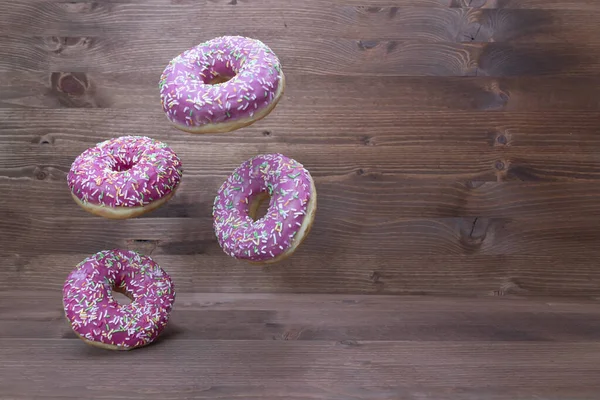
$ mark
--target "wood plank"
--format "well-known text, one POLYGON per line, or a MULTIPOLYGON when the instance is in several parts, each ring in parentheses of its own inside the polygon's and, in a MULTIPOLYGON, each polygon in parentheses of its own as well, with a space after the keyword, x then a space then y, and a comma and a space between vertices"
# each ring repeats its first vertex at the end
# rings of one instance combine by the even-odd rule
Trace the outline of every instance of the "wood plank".
MULTIPOLYGON (((158 396, 182 397, 201 392, 205 396, 241 396, 247 386, 251 387, 269 377, 271 383, 257 389, 262 398, 282 398, 281 388, 302 386, 318 398, 371 398, 383 386, 391 396, 404 396, 439 399, 439 393, 446 398, 472 399, 487 393, 513 398, 517 395, 530 397, 540 394, 561 393, 582 393, 586 396, 600 389, 597 378, 600 371, 599 346, 597 342, 560 343, 420 342, 374 342, 362 341, 341 343, 325 341, 226 341, 166 340, 145 350, 128 353, 125 361, 121 355, 86 346, 77 339, 37 340, 5 340, 0 348, 0 372, 4 378, 3 393, 8 396, 23 396, 24 387, 29 395, 53 394, 62 398, 85 392, 87 396, 147 398, 149 391, 158 396), (56 359, 70 360, 56 369, 56 359)), ((295 389, 291 394, 303 399, 310 398, 305 391, 299 392, 295 389)))
MULTIPOLYGON (((394 386, 378 386, 360 387, 347 384, 337 385, 331 384, 310 384, 306 383, 294 385, 269 383, 265 384, 231 385, 219 385, 195 384, 198 378, 191 377, 187 386, 179 385, 177 389, 166 389, 159 387, 147 386, 140 390, 128 388, 127 399, 148 399, 147 388, 154 394, 176 400, 188 400, 192 395, 194 399, 211 400, 252 399, 261 400, 370 400, 374 398, 385 400, 394 400, 413 397, 426 400, 478 400, 482 398, 489 400, 512 400, 517 396, 534 399, 540 395, 545 400, 563 400, 576 392, 579 400, 596 400, 596 393, 595 389, 579 388, 536 388, 504 389, 495 387, 489 388, 454 388, 448 389, 438 388, 394 386)), ((74 393, 89 393, 88 389, 72 384, 55 392, 59 393, 56 397, 35 385, 31 391, 47 399, 80 399, 74 393)), ((106 398, 103 393, 94 391, 95 398, 104 399, 114 399, 123 392, 113 393, 111 387, 106 398)), ((18 397, 23 395, 23 390, 15 389, 12 399, 28 399, 31 397, 18 397)), ((131 370, 136 371, 136 365, 131 370)))
POLYGON ((434 112, 371 113, 366 110, 361 112, 330 111, 320 119, 314 118, 315 113, 301 113, 284 100, 284 104, 267 118, 241 132, 215 136, 190 135, 179 132, 169 126, 162 112, 138 112, 135 121, 128 110, 40 110, 33 113, 23 110, 0 110, 0 144, 8 155, 0 163, 0 174, 8 177, 47 180, 62 180, 71 163, 80 152, 100 141, 125 134, 149 135, 170 144, 183 158, 187 176, 215 179, 215 186, 243 160, 261 152, 279 151, 298 158, 318 177, 328 181, 349 179, 370 180, 402 179, 419 177, 438 180, 459 179, 463 182, 507 180, 512 181, 597 180, 598 113, 579 112, 493 113, 482 120, 477 113, 434 112), (335 157, 324 159, 318 153, 324 145, 330 146, 335 157), (394 155, 393 163, 381 162, 386 154, 394 155))
POLYGON ((263 2, 236 2, 236 6, 224 1, 210 3, 210 18, 206 18, 206 7, 187 1, 183 5, 164 0, 149 6, 145 3, 81 3, 31 2, 21 1, 8 3, 0 17, 0 34, 71 36, 95 36, 118 35, 124 37, 133 32, 137 34, 155 34, 163 31, 170 37, 201 36, 204 40, 225 34, 242 34, 260 38, 289 36, 302 37, 323 37, 330 36, 360 39, 379 39, 445 41, 474 41, 583 42, 600 36, 600 29, 595 22, 599 16, 594 9, 501 9, 398 6, 392 5, 383 7, 343 5, 317 1, 307 1, 299 5, 291 0, 263 2))
MULTIPOLYGON (((418 0, 418 3, 414 0, 305 0, 304 4, 309 4, 317 6, 359 6, 372 13, 381 12, 387 8, 422 7, 428 7, 443 8, 447 7, 458 8, 496 8, 519 9, 540 9, 563 10, 600 10, 600 5, 594 0, 476 0, 418 0)), ((167 0, 106 0, 102 3, 144 4, 151 5, 165 5, 167 0)), ((253 5, 247 0, 236 0, 234 4, 231 0, 211 0, 210 4, 234 6, 240 5, 244 6, 253 5)), ((15 0, 24 2, 59 3, 72 3, 67 0, 15 0)), ((173 3, 180 5, 198 5, 197 0, 177 0, 173 3)), ((264 0, 260 3, 270 6, 283 4, 279 0, 264 0)), ((204 3, 199 3, 204 7, 204 3)))
MULTIPOLYGON (((466 44, 461 43, 384 40, 330 39, 310 36, 310 38, 280 37, 265 39, 279 57, 287 74, 305 74, 363 76, 367 75, 404 76, 521 76, 559 75, 566 71, 571 76, 594 76, 600 71, 600 45, 585 42, 553 43, 477 43, 473 40, 466 44)), ((74 71, 101 73, 149 73, 159 76, 169 61, 182 51, 197 44, 198 38, 187 36, 179 38, 129 35, 125 38, 83 37, 38 37, 0 36, 3 46, 0 50, 0 73, 13 73, 17 71, 74 71)))
MULTIPOLYGON (((448 5, 454 7, 490 8, 526 9, 558 9, 563 10, 567 9, 578 10, 600 10, 600 4, 595 0, 509 0, 457 0, 448 5)), ((419 1, 419 5, 424 6, 436 6, 436 4, 419 1)), ((444 6, 446 1, 442 1, 440 5, 438 2, 437 6, 444 6)))
POLYGON ((459 9, 410 7, 401 10, 396 7, 385 8, 385 12, 379 8, 330 4, 317 1, 309 1, 300 5, 289 0, 285 2, 278 1, 241 3, 236 8, 224 1, 210 4, 210 18, 206 18, 206 7, 196 3, 178 4, 164 1, 152 4, 151 8, 145 4, 95 3, 68 3, 38 2, 34 3, 20 2, 8 4, 0 20, 0 34, 45 35, 59 36, 76 34, 87 36, 125 35, 129 32, 146 33, 156 33, 157 26, 168 35, 178 36, 183 33, 196 36, 201 35, 206 38, 229 34, 243 34, 258 37, 276 37, 287 36, 310 37, 334 36, 339 37, 389 37, 398 39, 427 38, 436 40, 443 39, 454 41, 461 26, 468 22, 464 17, 469 11, 459 9), (45 20, 44 26, 36 26, 36 21, 45 20), (223 25, 224 21, 236 21, 234 24, 223 25), (22 26, 32 26, 31 30, 25 30, 22 26), (202 20, 201 26, 195 23, 202 20))
POLYGON ((381 111, 375 114, 368 110, 358 109, 351 112, 340 106, 340 110, 325 108, 324 100, 316 93, 310 101, 323 102, 322 117, 314 118, 319 112, 318 106, 304 112, 289 103, 303 100, 302 94, 295 92, 266 118, 233 134, 211 135, 188 135, 171 128, 161 110, 137 110, 133 119, 132 110, 114 109, 0 109, 0 146, 22 147, 24 151, 52 152, 54 148, 72 149, 77 152, 105 140, 125 134, 148 135, 179 149, 188 146, 244 144, 269 147, 282 145, 291 146, 302 146, 307 144, 379 147, 399 146, 418 150, 424 147, 448 150, 462 149, 475 152, 494 152, 501 156, 509 147, 531 152, 561 152, 597 153, 600 142, 597 131, 600 112, 581 111, 494 112, 483 115, 478 112, 448 111, 381 111))
MULTIPOLYGON (((199 146, 212 143, 226 145, 235 143, 273 145, 285 144, 290 145, 318 144, 327 145, 397 146, 417 148, 421 147, 468 148, 474 151, 489 151, 492 147, 500 153, 509 147, 540 151, 572 151, 596 153, 600 144, 597 130, 600 111, 569 111, 495 112, 483 114, 477 111, 431 110, 410 111, 397 108, 395 113, 391 108, 374 113, 369 109, 359 108, 360 98, 350 97, 334 108, 326 107, 325 93, 303 93, 298 85, 268 117, 233 134, 207 135, 190 135, 171 128, 161 109, 136 110, 105 108, 96 109, 74 108, 38 109, 0 109, 0 146, 29 146, 32 150, 36 147, 62 147, 79 149, 124 134, 150 135, 173 146, 181 147, 188 144, 199 146), (312 107, 307 103, 316 103, 312 107)), ((381 102, 397 100, 386 93, 382 93, 381 102)), ((364 103, 375 102, 375 92, 372 98, 365 94, 364 103)), ((371 103, 374 109, 381 105, 371 103)))
MULTIPOLYGON (((514 255, 456 255, 452 254, 414 255, 401 251, 408 245, 400 243, 402 248, 394 253, 389 250, 375 254, 356 251, 349 247, 329 247, 327 255, 316 253, 313 244, 308 243, 288 260, 273 267, 261 268, 226 257, 216 243, 208 246, 191 234, 182 242, 170 245, 159 240, 125 240, 119 247, 137 250, 152 257, 172 276, 181 292, 267 293, 412 294, 432 295, 537 296, 600 298, 600 273, 595 262, 595 251, 580 249, 579 253, 554 254, 514 255)), ((107 240, 98 239, 96 246, 76 246, 78 238, 73 238, 69 248, 60 253, 48 251, 47 239, 40 236, 39 243, 25 251, 5 251, 0 260, 0 290, 13 290, 17 287, 23 290, 53 290, 60 291, 69 272, 86 257, 100 250, 114 248, 107 240)))
MULTIPOLYGON (((471 64, 484 53, 495 51, 474 45, 450 43, 398 43, 394 41, 365 41, 350 39, 327 39, 312 36, 304 39, 292 38, 273 38, 265 39, 281 60, 285 72, 324 75, 428 75, 455 76, 476 75, 471 64)), ((28 71, 81 71, 105 73, 153 73, 158 78, 169 61, 183 51, 198 44, 198 38, 185 37, 181 39, 174 38, 144 37, 129 36, 124 39, 119 38, 85 37, 77 38, 41 37, 26 38, 15 36, 1 36, 0 41, 5 44, 0 52, 1 59, 0 68, 1 72, 28 71)), ((574 67, 573 75, 597 72, 599 68, 595 59, 574 67)), ((507 64, 519 63, 510 54, 523 50, 507 48, 499 51, 507 64)), ((578 54, 587 51, 585 47, 564 46, 575 65, 578 54)), ((549 54, 548 69, 549 74, 565 66, 549 54)))
MULTIPOLYGON (((588 182, 463 182, 403 179, 395 176, 382 176, 379 180, 365 179, 355 174, 336 178, 320 177, 315 179, 319 196, 319 212, 328 215, 335 215, 341 208, 349 218, 361 218, 367 215, 372 219, 413 217, 422 218, 469 217, 544 219, 556 218, 563 219, 577 218, 583 214, 592 217, 600 217, 600 205, 597 200, 600 196, 600 184, 588 182), (378 200, 377 207, 373 207, 371 200, 375 193, 378 200)), ((88 214, 76 205, 71 199, 64 174, 47 176, 42 180, 35 180, 0 178, 0 193, 4 193, 4 201, 0 203, 0 212, 21 215, 28 215, 32 218, 48 216, 49 209, 55 215, 66 215, 85 218, 88 214)), ((140 218, 211 218, 214 195, 227 176, 186 177, 175 195, 166 205, 140 218)), ((40 170, 37 174, 41 177, 45 172, 40 170)))
MULTIPOLYGON (((456 179, 463 181, 597 181, 600 177, 600 161, 593 152, 575 152, 565 156, 564 151, 550 149, 533 153, 517 147, 509 147, 501 151, 490 147, 478 152, 468 147, 448 150, 448 146, 432 147, 426 149, 394 145, 378 147, 361 144, 328 145, 328 158, 321 157, 323 144, 308 144, 298 145, 282 143, 264 144, 232 144, 225 147, 216 143, 204 143, 201 149, 189 146, 171 145, 182 159, 187 176, 219 176, 225 179, 241 162, 258 154, 278 152, 298 160, 316 177, 328 176, 332 179, 338 179, 350 175, 358 175, 364 179, 378 180, 387 174, 403 178, 456 179)), ((2 145, 5 155, 0 161, 0 177, 44 179, 66 174, 75 158, 89 146, 81 145, 67 147, 57 146, 28 145, 2 145)))
MULTIPOLYGON (((492 298, 471 299, 404 297, 402 301, 390 296, 314 295, 214 294, 182 293, 178 291, 175 306, 164 336, 179 340, 325 340, 342 341, 363 340, 443 341, 488 341, 493 342, 538 341, 567 342, 600 340, 600 309, 597 302, 549 301, 529 301, 492 298)), ((60 291, 44 292, 0 292, 0 339, 47 339, 76 338, 64 316, 60 291)))
MULTIPOLYGON (((329 159, 322 159, 322 146, 318 144, 298 146, 281 144, 276 146, 256 145, 231 145, 226 148, 217 144, 207 144, 202 147, 200 159, 196 148, 172 147, 181 158, 188 176, 216 175, 225 178, 242 162, 260 153, 279 152, 296 159, 303 164, 316 176, 332 175, 343 176, 352 174, 365 175, 364 179, 377 179, 380 174, 401 174, 408 176, 431 175, 431 177, 446 176, 465 176, 484 181, 495 180, 497 154, 490 152, 466 158, 465 154, 431 150, 427 153, 418 153, 399 146, 378 148, 356 145, 329 145, 329 159)), ((41 177, 37 168, 42 168, 42 174, 55 175, 54 168, 66 174, 73 160, 86 148, 57 148, 47 150, 36 147, 30 150, 22 146, 7 145, 2 147, 6 154, 0 161, 0 175, 9 177, 36 176, 41 177)), ((560 158, 558 154, 552 154, 529 159, 529 168, 536 170, 547 170, 550 163, 556 170, 556 175, 565 174, 571 179, 597 179, 600 172, 600 160, 596 161, 593 155, 574 155, 562 165, 556 165, 560 158)), ((517 160, 516 165, 522 164, 517 160)))
MULTIPOLYGON (((546 111, 600 111, 600 101, 594 88, 600 84, 600 77, 506 77, 502 78, 484 77, 358 77, 291 74, 287 79, 286 92, 276 110, 260 123, 266 122, 286 107, 291 112, 331 117, 350 118, 354 115, 363 116, 370 114, 373 119, 388 117, 384 114, 411 111, 508 111, 523 112, 546 111), (378 113, 374 114, 364 107, 370 103, 378 113)), ((87 112, 95 108, 114 108, 139 112, 152 110, 157 116, 161 115, 157 74, 125 74, 62 73, 0 73, 0 110, 7 108, 36 108, 36 112, 51 108, 85 108, 87 112)), ((319 123, 324 123, 323 118, 318 118, 319 123)), ((138 123, 144 123, 141 117, 138 123)))

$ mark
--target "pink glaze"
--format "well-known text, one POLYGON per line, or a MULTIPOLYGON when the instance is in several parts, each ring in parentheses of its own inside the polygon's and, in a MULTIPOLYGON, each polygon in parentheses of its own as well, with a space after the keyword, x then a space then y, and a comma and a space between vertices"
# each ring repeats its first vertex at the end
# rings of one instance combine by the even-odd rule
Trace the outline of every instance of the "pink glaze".
POLYGON ((282 74, 279 60, 269 47, 258 40, 237 36, 224 36, 210 40, 184 52, 172 60, 165 69, 160 79, 160 90, 161 102, 168 119, 174 123, 189 127, 200 126, 206 124, 226 122, 253 117, 255 113, 270 105, 275 98, 280 82, 282 74), (208 84, 216 76, 234 77, 227 82, 216 84, 208 84))
POLYGON ((223 250, 232 257, 254 261, 261 261, 273 258, 286 251, 291 245, 304 220, 312 193, 312 179, 309 173, 300 163, 281 154, 268 154, 254 157, 240 165, 220 188, 214 202, 213 211, 215 233, 223 250), (271 196, 269 209, 264 217, 254 222, 248 214, 248 205, 252 197, 265 191, 271 196))
POLYGON ((80 336, 90 341, 128 348, 145 345, 154 341, 166 326, 175 297, 173 284, 169 276, 152 259, 137 252, 117 249, 101 251, 85 259, 69 274, 63 288, 63 303, 66 316, 75 332, 80 336), (124 291, 133 301, 127 305, 120 305, 113 297, 111 293, 117 287, 124 291))
POLYGON ((165 144, 156 140, 140 136, 126 136, 108 140, 100 143, 95 147, 86 150, 75 159, 67 176, 68 184, 73 194, 82 202, 109 207, 129 207, 144 206, 165 196, 175 190, 182 177, 182 165, 178 156, 165 144))

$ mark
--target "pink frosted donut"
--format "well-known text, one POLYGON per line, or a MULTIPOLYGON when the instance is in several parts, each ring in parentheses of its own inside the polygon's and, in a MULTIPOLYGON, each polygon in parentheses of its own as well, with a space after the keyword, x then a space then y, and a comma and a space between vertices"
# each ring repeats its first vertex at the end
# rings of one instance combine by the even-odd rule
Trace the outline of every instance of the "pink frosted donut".
POLYGON ((218 241, 224 252, 233 257, 257 263, 270 263, 278 261, 292 254, 307 235, 312 225, 316 209, 317 194, 311 175, 300 163, 281 154, 269 154, 258 156, 243 162, 221 186, 215 199, 213 208, 214 228, 218 241), (261 201, 270 197, 269 207, 265 216, 255 221, 256 212, 261 201))
POLYGON ((152 259, 137 252, 117 249, 101 251, 85 259, 69 274, 63 288, 63 302, 65 314, 75 333, 87 343, 99 347, 115 350, 129 350, 152 343, 163 330, 167 323, 175 298, 174 287, 170 277, 152 259), (124 293, 133 301, 127 305, 120 305, 112 296, 113 291, 124 293))
POLYGON ((165 144, 156 140, 140 136, 125 136, 104 141, 85 151, 75 159, 67 176, 67 180, 73 197, 80 206, 92 214, 114 219, 123 219, 139 216, 159 207, 165 203, 174 195, 182 177, 182 165, 178 156, 165 144))
POLYGON ((238 36, 224 36, 207 41, 187 50, 170 61, 161 76, 159 86, 162 107, 167 117, 176 128, 193 133, 209 133, 228 132, 251 124, 269 114, 280 99, 284 89, 285 81, 279 60, 270 48, 259 40, 238 36))

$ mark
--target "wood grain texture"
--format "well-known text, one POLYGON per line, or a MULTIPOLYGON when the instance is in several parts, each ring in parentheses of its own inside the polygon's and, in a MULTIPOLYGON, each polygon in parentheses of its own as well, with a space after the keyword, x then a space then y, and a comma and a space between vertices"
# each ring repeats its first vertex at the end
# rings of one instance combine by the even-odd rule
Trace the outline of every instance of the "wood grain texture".
MULTIPOLYGON (((227 145, 235 143, 267 147, 280 145, 301 146, 312 143, 326 145, 351 145, 371 147, 401 146, 418 150, 424 146, 460 150, 465 149, 482 152, 493 151, 501 154, 509 149, 522 149, 527 151, 596 153, 600 144, 597 130, 600 112, 550 110, 526 112, 498 112, 482 114, 476 111, 430 110, 412 111, 398 108, 395 113, 390 105, 389 111, 379 110, 376 114, 358 109, 351 113, 344 111, 359 107, 359 99, 348 98, 348 106, 325 107, 325 94, 306 98, 303 93, 296 91, 293 98, 285 100, 270 116, 235 134, 224 134, 215 136, 197 135, 183 135, 171 128, 165 116, 156 110, 86 109, 0 109, 0 146, 10 146, 23 151, 52 152, 58 148, 73 149, 72 153, 75 157, 77 151, 126 132, 139 135, 151 131, 156 138, 179 150, 188 145, 199 146, 198 158, 203 151, 202 146, 213 143, 227 145), (293 105, 292 101, 306 103, 304 111, 293 105), (323 115, 317 118, 320 104, 323 115), (73 125, 72 119, 80 122, 73 125), (284 121, 292 121, 288 126, 284 121)), ((375 101, 375 95, 371 100, 366 93, 365 100, 375 101)))
MULTIPOLYGON (((599 221, 598 214, 558 219, 555 213, 536 214, 513 218, 482 216, 435 217, 399 216, 393 213, 364 213, 347 198, 334 196, 326 196, 312 232, 304 247, 313 252, 333 255, 343 253, 347 255, 370 253, 376 249, 376 256, 394 258, 401 254, 408 255, 444 254, 467 255, 472 254, 493 255, 577 254, 582 251, 596 256, 600 234, 596 228, 599 221)), ((12 238, 3 248, 3 252, 21 253, 37 243, 37 237, 45 237, 48 253, 72 252, 75 241, 79 250, 90 251, 102 244, 106 247, 123 246, 125 239, 160 240, 164 246, 176 248, 180 245, 187 252, 203 252, 205 246, 216 246, 216 241, 212 227, 210 192, 207 192, 202 203, 204 210, 199 217, 179 217, 161 218, 153 216, 122 221, 113 221, 89 216, 75 207, 71 213, 55 214, 43 207, 36 214, 37 198, 23 198, 16 192, 12 202, 22 202, 21 207, 7 210, 11 218, 2 219, 3 237, 12 238), (26 215, 18 210, 30 211, 26 215)), ((65 188, 61 191, 67 195, 69 189, 65 188)), ((362 198, 354 203, 360 206, 362 198)))
POLYGON ((21 1, 8 3, 0 17, 0 34, 16 34, 30 36, 50 34, 54 36, 69 37, 75 32, 85 36, 125 36, 129 33, 151 33, 174 37, 191 35, 208 38, 225 34, 243 34, 260 38, 290 36, 301 38, 312 37, 347 37, 359 39, 380 39, 446 41, 456 42, 487 41, 501 42, 506 41, 552 42, 588 40, 599 36, 600 30, 595 23, 598 13, 588 9, 526 9, 423 7, 409 5, 377 7, 350 5, 308 0, 300 5, 291 0, 263 2, 236 2, 235 6, 226 1, 212 2, 199 5, 195 2, 185 1, 181 4, 165 0, 149 5, 145 3, 81 2, 35 2, 21 1), (38 20, 43 20, 45 25, 35 25, 38 20), (207 17, 207 7, 210 11, 210 18, 207 17))
MULTIPOLYGON (((464 182, 471 181, 483 182, 498 181, 597 181, 600 173, 600 161, 593 152, 578 149, 567 156, 557 147, 534 153, 529 148, 510 147, 498 149, 490 145, 489 133, 485 132, 478 145, 466 146, 460 151, 449 152, 452 146, 433 145, 425 152, 421 152, 418 147, 393 144, 386 146, 370 146, 360 142, 370 142, 369 136, 360 136, 351 143, 341 144, 328 144, 329 158, 320 157, 324 144, 294 144, 270 142, 247 144, 229 144, 224 150, 222 144, 203 142, 201 152, 187 145, 171 145, 181 157, 187 176, 195 177, 218 176, 223 180, 243 161, 259 153, 280 152, 297 159, 307 167, 315 176, 329 180, 354 179, 365 181, 403 178, 440 179, 459 179, 464 182)), ((2 145, 6 155, 0 161, 0 174, 5 177, 43 180, 48 179, 63 180, 71 164, 80 153, 94 144, 65 147, 61 146, 43 146, 31 144, 2 145)))
MULTIPOLYGON (((492 343, 475 341, 465 343, 413 342, 377 342, 361 341, 342 343, 327 341, 217 341, 164 340, 160 345, 127 355, 130 362, 116 362, 116 354, 97 351, 74 339, 40 340, 13 339, 0 349, 3 361, 0 371, 5 379, 4 394, 18 396, 23 385, 32 395, 50 392, 63 398, 84 391, 91 396, 126 395, 128 399, 148 395, 148 390, 157 397, 171 394, 191 396, 198 391, 219 396, 222 386, 237 388, 237 396, 268 377, 267 387, 261 387, 263 396, 281 398, 271 388, 297 387, 307 381, 311 383, 308 390, 318 393, 315 398, 346 398, 349 389, 355 399, 382 395, 377 389, 386 386, 389 394, 413 396, 425 391, 430 399, 437 398, 436 393, 451 398, 465 398, 469 395, 491 393, 507 397, 518 394, 550 393, 549 388, 557 388, 559 393, 576 391, 586 396, 600 388, 597 381, 599 348, 597 342, 561 343, 492 343), (69 363, 51 375, 38 373, 53 366, 57 356, 79 362, 69 363), (144 365, 144 373, 132 374, 129 364, 144 365), (331 382, 351 382, 349 386, 336 383, 332 386, 331 382), (26 369, 20 368, 24 362, 31 365, 26 369), (456 394, 449 387, 460 387, 456 394), (113 382, 114 377, 121 377, 119 382, 113 382), (557 378, 565 383, 556 385, 557 378), (355 387, 362 389, 357 392, 351 391, 355 387), (159 386, 156 381, 157 376, 161 377, 159 386)), ((305 392, 298 394, 299 398, 309 398, 305 392)))
MULTIPOLYGON (((328 117, 347 118, 370 118, 378 122, 394 114, 409 111, 501 111, 519 112, 550 111, 556 112, 575 111, 587 112, 600 110, 600 103, 595 88, 600 82, 597 77, 501 77, 385 77, 369 76, 367 71, 364 77, 337 76, 309 76, 298 74, 287 77, 286 94, 270 116, 260 121, 262 125, 269 123, 285 108, 294 113, 300 113, 294 120, 309 114, 314 122, 327 125, 328 117), (373 106, 376 114, 365 108, 365 104, 373 106)), ((151 111, 144 117, 163 121, 163 129, 167 128, 165 117, 160 112, 160 100, 156 93, 158 85, 156 75, 127 73, 121 74, 102 74, 70 72, 26 73, 0 73, 0 112, 5 113, 0 121, 10 118, 11 110, 7 112, 2 109, 27 108, 28 114, 36 114, 48 108, 69 108, 72 113, 77 108, 112 108, 130 110, 137 113, 141 110, 151 111)), ((79 114, 72 125, 86 124, 85 114, 79 114)), ((376 122, 367 120, 363 129, 369 129, 376 122)), ((292 129, 294 126, 278 124, 281 129, 292 129)), ((140 118, 138 124, 144 124, 144 118, 140 118)), ((479 121, 485 125, 485 118, 479 121)))
POLYGON ((447 2, 443 0, 444 1, 427 3, 426 1, 418 3, 421 6, 443 6, 447 5, 451 7, 486 8, 530 9, 556 9, 565 10, 569 9, 576 10, 600 10, 600 4, 594 0, 525 0, 527 1, 519 0, 451 0, 447 2))
MULTIPOLYGON (((600 276, 594 258, 572 254, 563 256, 531 255, 527 256, 503 255, 425 255, 409 256, 397 253, 393 262, 387 261, 389 256, 351 253, 341 251, 325 256, 316 255, 310 250, 304 250, 277 267, 259 268, 224 257, 217 245, 190 239, 174 245, 153 239, 124 239, 120 245, 150 255, 171 274, 179 290, 186 292, 235 293, 331 293, 419 295, 464 295, 530 297, 549 296, 583 298, 600 298, 600 276)), ((1 290, 12 290, 16 287, 26 290, 51 290, 60 291, 69 272, 80 262, 98 249, 111 248, 111 241, 99 239, 92 252, 63 254, 23 255, 18 253, 2 254, 1 290)), ((44 248, 42 242, 35 247, 44 248)))
MULTIPOLYGON (((480 341, 499 342, 565 342, 592 341, 600 339, 600 308, 596 302, 542 301, 504 300, 495 298, 453 299, 446 303, 443 298, 405 297, 402 302, 389 296, 316 295, 214 294, 195 294, 178 292, 174 310, 163 337, 181 340, 291 340, 309 341, 318 340, 346 341, 367 340, 371 341, 458 342, 480 341)), ((77 339, 66 321, 59 292, 0 292, 0 339, 77 339)))
MULTIPOLYGON (((383 0, 306 0, 302 3, 318 6, 358 6, 372 13, 380 12, 386 8, 415 7, 446 8, 481 8, 532 9, 567 10, 600 10, 600 5, 594 0, 489 0, 383 0)), ((168 0, 106 0, 102 3, 117 4, 136 4, 159 5, 171 4, 184 5, 199 5, 203 7, 219 5, 236 6, 250 6, 255 4, 250 0, 176 0, 168 3, 168 0)), ((22 2, 35 3, 73 3, 67 0, 18 0, 22 2)), ((260 4, 267 6, 281 5, 282 1, 272 0, 263 0, 260 4)))
MULTIPOLYGON (((600 184, 585 182, 559 182, 462 182, 404 179, 392 176, 385 176, 380 179, 363 179, 360 174, 336 177, 322 177, 315 179, 322 194, 320 208, 327 214, 334 214, 341 209, 350 218, 369 218, 375 220, 382 218, 408 218, 412 217, 431 218, 458 217, 473 218, 484 215, 489 218, 520 219, 550 221, 554 218, 567 219, 577 218, 583 211, 592 218, 600 217, 600 210, 597 200, 600 195, 600 184), (376 208, 371 207, 368 197, 375 192, 381 200, 376 208)), ((85 211, 74 207, 67 187, 65 175, 46 175, 47 171, 41 170, 36 171, 38 180, 0 178, 0 192, 5 193, 6 201, 0 203, 0 211, 17 215, 26 213, 32 218, 45 218, 52 211, 54 216, 89 217, 85 211)), ((207 176, 203 177, 188 177, 181 184, 175 196, 164 206, 140 218, 210 218, 214 199, 213 193, 227 177, 207 176)))
MULTIPOLYGON (((600 45, 581 42, 537 43, 480 43, 473 40, 469 43, 462 43, 384 40, 328 39, 316 38, 312 37, 300 41, 296 38, 272 38, 264 39, 277 54, 287 74, 362 76, 491 76, 495 77, 512 76, 556 76, 566 71, 572 76, 595 76, 600 70, 600 45)), ((173 48, 173 37, 164 38, 147 35, 143 37, 129 36, 125 38, 82 37, 78 38, 4 36, 0 38, 5 45, 0 51, 0 73, 19 70, 26 72, 51 71, 110 73, 146 73, 154 76, 159 75, 170 60, 181 52, 198 44, 197 38, 186 36, 175 39, 180 47, 173 48)))
POLYGON ((109 0, 0 0, 0 397, 10 399, 142 399, 153 398, 331 400, 592 400, 600 394, 600 268, 600 156, 600 2, 587 0, 109 0), (222 34, 241 34, 264 40, 281 58, 288 82, 283 100, 267 118, 236 132, 218 135, 188 135, 171 127, 160 108, 157 80, 165 65, 182 50, 222 34), (76 339, 63 316, 60 291, 69 272, 86 256, 115 247, 137 250, 155 259, 173 278, 178 295, 169 325, 157 344, 124 355, 95 349, 76 339), (262 268, 225 256, 212 230, 212 204, 217 188, 238 164, 259 153, 281 152, 302 162, 314 177, 320 199, 315 226, 297 253, 282 263, 262 268), (140 218, 117 222, 89 215, 72 202, 66 183, 66 172, 77 155, 100 141, 127 134, 145 135, 167 142, 182 158, 185 174, 178 194, 165 206, 140 218))
POLYGON ((179 293, 168 328, 155 345, 126 354, 127 361, 122 355, 93 348, 76 339, 62 316, 60 297, 54 292, 0 291, 0 348, 3 397, 23 398, 25 383, 28 396, 42 395, 46 398, 75 398, 83 392, 89 398, 141 398, 165 396, 172 398, 367 399, 377 398, 474 399, 480 398, 507 399, 514 397, 560 399, 576 391, 578 398, 591 399, 599 387, 594 375, 599 371, 597 345, 600 310, 596 302, 405 297, 402 301, 390 296, 222 294, 197 294, 179 293), (54 368, 57 359, 69 359, 61 370, 54 368))

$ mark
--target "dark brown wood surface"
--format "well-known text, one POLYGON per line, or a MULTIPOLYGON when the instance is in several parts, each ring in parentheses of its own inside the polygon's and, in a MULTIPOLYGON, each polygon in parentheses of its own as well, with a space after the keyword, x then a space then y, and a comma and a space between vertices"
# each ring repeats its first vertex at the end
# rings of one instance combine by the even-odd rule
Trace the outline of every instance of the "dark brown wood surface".
POLYGON ((151 0, 0 0, 0 399, 50 398, 363 400, 600 399, 600 149, 600 2, 591 0, 151 0), (280 56, 288 82, 283 100, 268 117, 240 131, 217 135, 190 135, 170 127, 159 105, 158 77, 169 60, 187 48, 223 34, 240 34, 263 40, 280 56), (67 275, 80 260, 98 251, 117 247, 135 249, 155 258, 174 279, 178 295, 170 324, 157 344, 125 354, 95 349, 76 339, 61 311, 61 288, 67 275), (312 173, 320 197, 314 229, 295 255, 282 263, 263 268, 236 261, 222 253, 212 230, 211 210, 215 192, 230 172, 248 157, 267 152, 281 152, 302 162, 312 173), (64 178, 75 156, 99 141, 127 134, 146 135, 167 142, 181 157, 186 171, 179 193, 163 208, 137 219, 115 222, 87 214, 72 201, 64 178))

